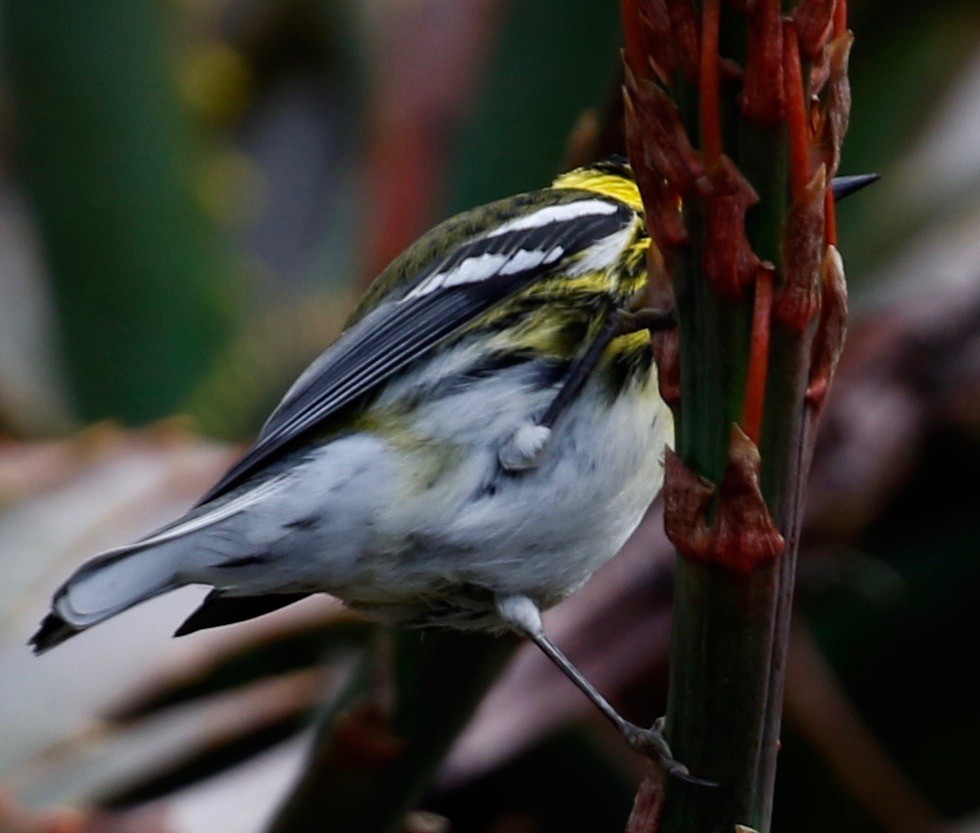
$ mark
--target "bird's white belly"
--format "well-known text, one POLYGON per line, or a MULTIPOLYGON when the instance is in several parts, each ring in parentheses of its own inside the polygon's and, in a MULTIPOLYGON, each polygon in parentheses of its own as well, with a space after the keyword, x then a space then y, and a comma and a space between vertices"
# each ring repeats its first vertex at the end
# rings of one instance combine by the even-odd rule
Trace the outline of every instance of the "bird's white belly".
POLYGON ((498 464, 497 451, 519 426, 540 417, 556 392, 519 384, 505 373, 424 407, 411 429, 417 441, 391 446, 398 459, 398 473, 391 485, 390 499, 378 506, 364 560, 365 573, 335 592, 355 603, 398 605, 401 600, 452 593, 455 587, 528 595, 544 607, 556 603, 579 587, 598 567, 615 554, 636 526, 661 485, 664 448, 673 438, 671 413, 657 394, 655 381, 635 387, 610 406, 599 381, 593 380, 559 419, 538 465, 524 472, 507 472, 498 464))
MULTIPOLYGON (((495 594, 526 594, 544 608, 558 602, 576 589, 621 547, 660 488, 665 446, 673 441, 672 415, 657 393, 655 380, 634 387, 609 404, 600 380, 593 379, 559 418, 537 466, 526 471, 507 473, 498 462, 498 450, 517 428, 541 417, 557 390, 532 383, 526 367, 505 370, 436 398, 427 398, 398 429, 368 430, 327 442, 290 466, 282 488, 233 522, 236 557, 244 550, 265 554, 260 563, 236 568, 211 560, 201 579, 237 592, 329 592, 353 605, 396 618, 425 621, 429 612, 450 624, 486 626, 492 622, 495 594)), ((405 396, 412 384, 412 379, 388 391, 374 406, 379 413, 405 396)), ((210 553, 223 560, 216 542, 210 553)))

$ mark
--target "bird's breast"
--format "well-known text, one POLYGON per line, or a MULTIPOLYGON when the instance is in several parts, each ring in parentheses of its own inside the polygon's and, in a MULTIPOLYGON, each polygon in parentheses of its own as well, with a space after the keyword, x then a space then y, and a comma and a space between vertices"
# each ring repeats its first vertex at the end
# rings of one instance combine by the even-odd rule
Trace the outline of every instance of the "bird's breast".
MULTIPOLYGON (((509 472, 498 463, 499 448, 520 426, 539 420, 561 386, 561 377, 549 379, 546 368, 531 360, 423 398, 388 441, 398 457, 396 498, 380 511, 376 527, 379 556, 403 572, 407 585, 420 586, 429 581, 491 588, 495 592, 521 592, 549 606, 577 588, 624 543, 661 487, 664 448, 673 438, 672 415, 657 393, 655 368, 648 365, 645 374, 622 377, 623 369, 606 362, 560 416, 536 466, 523 472, 509 472)), ((378 406, 395 410, 400 396, 408 396, 420 380, 404 379, 401 389, 388 389, 378 406)))

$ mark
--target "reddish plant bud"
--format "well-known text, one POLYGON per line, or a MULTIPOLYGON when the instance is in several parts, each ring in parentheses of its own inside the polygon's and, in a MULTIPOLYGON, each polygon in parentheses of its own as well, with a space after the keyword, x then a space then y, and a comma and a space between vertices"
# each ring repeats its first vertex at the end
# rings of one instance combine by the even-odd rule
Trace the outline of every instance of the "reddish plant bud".
POLYGON ((675 193, 685 196, 694 191, 696 181, 703 173, 703 165, 700 154, 692 147, 682 122, 678 107, 658 85, 650 81, 637 79, 627 70, 626 77, 627 103, 631 105, 628 117, 636 130, 635 139, 642 142, 647 158, 655 169, 664 177, 675 193))
POLYGON ((821 158, 828 170, 828 179, 836 175, 840 162, 841 146, 848 127, 851 104, 851 92, 848 74, 848 66, 850 49, 853 42, 853 34, 846 32, 829 43, 826 50, 828 57, 829 72, 825 97, 824 116, 818 130, 816 142, 821 158))
POLYGON ((663 85, 670 86, 677 67, 677 60, 673 47, 673 43, 671 21, 665 0, 651 0, 645 4, 641 14, 648 32, 648 49, 647 54, 663 85))
POLYGON ((644 201, 644 211, 648 231, 661 252, 667 252, 689 242, 676 193, 672 191, 657 165, 657 161, 645 143, 646 136, 638 123, 637 114, 628 90, 624 93, 624 117, 627 152, 632 164, 634 177, 644 201))
POLYGON ((706 234, 702 264, 704 272, 718 293, 727 298, 739 298, 745 287, 753 280, 759 262, 745 233, 745 216, 748 208, 758 202, 758 195, 727 155, 721 156, 719 162, 698 182, 704 208, 706 234))
POLYGON ((822 280, 823 296, 821 322, 814 344, 814 351, 806 397, 806 401, 819 413, 822 409, 844 345, 848 310, 848 302, 846 282, 842 259, 835 245, 826 246, 822 267, 822 280))
POLYGON ((641 783, 634 800, 633 808, 626 827, 625 833, 646 833, 659 830, 664 803, 664 786, 665 774, 662 768, 654 766, 641 783))
POLYGON ((823 49, 813 60, 810 65, 809 82, 809 88, 812 96, 817 96, 822 91, 830 75, 829 52, 827 49, 823 49))
POLYGON ((759 484, 760 456, 757 447, 737 426, 733 426, 728 464, 719 491, 718 511, 712 545, 711 560, 738 572, 749 572, 759 563, 779 556, 785 550, 785 541, 776 528, 762 496, 759 484))
POLYGON ((667 0, 666 5, 671 24, 672 39, 680 68, 689 82, 696 85, 699 78, 700 57, 699 34, 699 14, 691 0, 667 0))
POLYGON ((837 0, 802 0, 794 13, 793 18, 799 38, 799 46, 801 54, 809 60, 814 60, 820 54, 832 32, 833 18, 837 0))
POLYGON ((665 506, 665 524, 668 537, 682 555, 697 560, 720 565, 736 572, 748 572, 762 561, 777 557, 785 549, 785 541, 776 528, 763 499, 759 485, 760 458, 757 447, 737 426, 733 426, 729 460, 718 494, 717 516, 711 528, 706 523, 707 511, 716 491, 710 482, 694 473, 679 456, 668 450, 666 459, 665 506))
POLYGON ((743 90, 740 97, 741 113, 746 120, 765 127, 774 127, 784 120, 783 35, 779 0, 754 0, 749 6, 749 41, 743 90))
POLYGON ((707 510, 716 490, 709 481, 693 472, 678 454, 668 447, 665 456, 665 476, 664 491, 665 513, 665 529, 667 536, 682 555, 700 560, 706 560, 710 549, 711 534, 706 522, 707 510))
POLYGON ((784 282, 776 296, 773 307, 774 317, 787 327, 802 331, 819 311, 821 294, 821 263, 823 258, 825 221, 824 210, 826 179, 825 169, 822 165, 806 186, 802 195, 794 201, 787 214, 783 234, 783 260, 784 282))
POLYGON ((674 53, 670 18, 666 6, 666 0, 624 0, 622 8, 626 48, 626 64, 639 77, 648 78, 647 68, 651 66, 662 84, 669 85, 676 68, 676 58, 674 53))
MULTIPOLYGON (((680 202, 662 177, 645 164, 641 166, 643 173, 639 172, 634 176, 645 200, 644 211, 648 231, 660 250, 667 253, 688 243, 688 237, 680 208, 680 202)), ((628 133, 627 138, 627 145, 631 159, 639 158, 633 147, 634 143, 628 133)))

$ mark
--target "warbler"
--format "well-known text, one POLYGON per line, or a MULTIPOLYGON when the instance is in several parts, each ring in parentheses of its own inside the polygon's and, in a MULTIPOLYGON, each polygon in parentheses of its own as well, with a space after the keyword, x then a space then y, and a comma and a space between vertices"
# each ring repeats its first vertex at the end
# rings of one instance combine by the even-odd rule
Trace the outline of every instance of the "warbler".
POLYGON ((638 191, 626 160, 615 158, 562 174, 548 187, 465 212, 436 226, 391 263, 368 290, 339 339, 298 378, 265 424, 255 442, 195 507, 171 524, 132 544, 103 553, 84 564, 58 589, 32 644, 37 654, 159 593, 194 583, 214 588, 176 635, 252 618, 316 593, 328 593, 379 619, 404 625, 519 632, 536 642, 621 730, 633 747, 655 752, 671 771, 683 772, 656 729, 641 729, 623 719, 546 637, 539 614, 572 594, 623 545, 662 486, 664 451, 673 439, 672 413, 660 396, 650 332, 673 324, 670 312, 637 309, 646 288, 649 239, 638 191))

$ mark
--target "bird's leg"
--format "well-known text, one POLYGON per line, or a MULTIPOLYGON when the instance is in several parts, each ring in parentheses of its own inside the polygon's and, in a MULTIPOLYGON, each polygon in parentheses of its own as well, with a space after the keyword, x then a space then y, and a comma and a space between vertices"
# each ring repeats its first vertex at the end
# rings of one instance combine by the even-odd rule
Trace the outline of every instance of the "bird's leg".
POLYGON ((618 729, 632 749, 650 757, 655 757, 667 773, 698 784, 707 783, 691 777, 686 767, 675 759, 658 725, 649 729, 644 729, 624 719, 544 633, 539 610, 536 604, 526 596, 505 596, 497 599, 497 608, 500 616, 514 630, 532 640, 549 658, 598 708, 618 729))
POLYGON ((564 407, 578 394, 597 365, 604 351, 615 338, 645 329, 654 332, 675 327, 676 321, 673 313, 649 308, 644 308, 632 312, 625 310, 618 310, 613 314, 596 340, 591 344, 586 352, 574 362, 569 374, 558 393, 541 419, 540 424, 551 428, 564 407))
POLYGON ((520 471, 532 468, 536 465, 551 433, 551 429, 560 414, 579 394, 600 360, 606 348, 615 338, 645 329, 655 332, 673 327, 676 323, 673 313, 649 308, 643 308, 635 311, 617 310, 609 318, 601 332, 584 353, 574 361, 560 389, 539 421, 521 426, 501 447, 498 457, 503 468, 509 471, 520 471))

